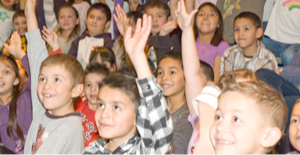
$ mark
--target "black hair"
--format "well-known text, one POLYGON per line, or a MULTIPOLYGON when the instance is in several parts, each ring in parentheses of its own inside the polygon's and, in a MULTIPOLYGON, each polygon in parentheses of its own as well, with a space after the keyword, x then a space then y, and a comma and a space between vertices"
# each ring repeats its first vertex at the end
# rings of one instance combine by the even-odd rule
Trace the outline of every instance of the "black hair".
POLYGON ((91 11, 96 10, 98 10, 105 14, 106 20, 106 22, 111 20, 111 12, 109 8, 106 4, 101 3, 97 3, 91 6, 90 7, 87 12, 87 18, 88 16, 89 15, 91 11))

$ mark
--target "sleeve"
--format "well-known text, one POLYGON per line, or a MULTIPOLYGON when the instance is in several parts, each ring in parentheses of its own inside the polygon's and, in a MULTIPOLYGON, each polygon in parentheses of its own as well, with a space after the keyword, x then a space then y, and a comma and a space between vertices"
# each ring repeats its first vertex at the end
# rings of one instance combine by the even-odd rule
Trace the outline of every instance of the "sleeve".
POLYGON ((72 43, 70 48, 68 54, 74 56, 76 59, 77 57, 77 53, 79 41, 79 38, 78 38, 76 39, 72 42, 72 43))
POLYGON ((154 77, 150 77, 141 80, 137 80, 137 84, 141 98, 140 103, 137 114, 137 128, 142 140, 144 144, 144 150, 146 154, 164 154, 168 151, 171 140, 172 140, 173 126, 172 120, 165 100, 163 96, 163 92, 161 88, 156 84, 154 77))
POLYGON ((31 86, 31 80, 30 69, 28 60, 28 56, 26 54, 21 60, 21 62, 25 70, 28 75, 28 77, 25 87, 24 86, 23 90, 28 90, 26 89, 31 90, 30 88, 31 86))
POLYGON ((221 58, 220 69, 220 78, 224 73, 225 71, 229 71, 233 70, 233 65, 229 58, 230 54, 230 50, 228 48, 223 54, 221 58))
POLYGON ((264 68, 269 69, 274 71, 278 69, 278 64, 276 58, 273 53, 272 54, 269 50, 268 52, 267 50, 268 54, 266 58, 265 56, 266 60, 265 59, 266 63, 261 67, 264 68))

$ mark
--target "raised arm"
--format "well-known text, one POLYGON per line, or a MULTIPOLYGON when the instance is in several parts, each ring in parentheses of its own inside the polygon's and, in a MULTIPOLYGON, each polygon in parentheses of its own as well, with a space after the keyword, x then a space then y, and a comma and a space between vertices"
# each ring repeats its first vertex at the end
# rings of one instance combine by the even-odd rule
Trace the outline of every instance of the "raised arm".
POLYGON ((185 90, 186 98, 188 106, 189 111, 191 116, 194 114, 195 110, 192 104, 192 100, 201 93, 204 83, 203 79, 201 79, 201 74, 200 63, 198 57, 197 52, 194 35, 192 23, 194 15, 197 13, 197 10, 193 10, 190 14, 187 14, 184 4, 184 0, 180 0, 178 3, 178 10, 176 10, 176 14, 179 27, 182 29, 182 53, 183 63, 184 73, 186 81, 185 90))
POLYGON ((42 34, 43 34, 42 38, 45 40, 52 49, 52 51, 55 51, 59 49, 60 48, 58 40, 58 37, 56 33, 48 29, 44 26, 43 27, 42 34))
POLYGON ((148 37, 150 33, 151 25, 151 17, 146 15, 143 15, 143 26, 141 26, 141 19, 138 20, 137 25, 135 32, 133 36, 131 36, 131 26, 127 31, 124 38, 125 46, 127 52, 135 68, 138 75, 137 85, 139 90, 140 98, 140 105, 138 109, 136 125, 139 133, 141 137, 142 141, 143 152, 146 154, 166 154, 169 148, 172 137, 173 126, 171 117, 167 107, 165 99, 163 97, 163 92, 161 88, 156 83, 154 77, 153 77, 145 55, 144 50, 148 37))

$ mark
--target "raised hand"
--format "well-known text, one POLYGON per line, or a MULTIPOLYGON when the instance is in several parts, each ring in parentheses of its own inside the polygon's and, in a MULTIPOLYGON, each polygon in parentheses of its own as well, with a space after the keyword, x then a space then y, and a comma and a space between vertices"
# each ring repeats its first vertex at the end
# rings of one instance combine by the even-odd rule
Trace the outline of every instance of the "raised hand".
POLYGON ((144 14, 143 17, 143 23, 141 26, 141 19, 138 19, 137 22, 135 31, 132 37, 131 33, 132 35, 132 27, 129 27, 126 32, 124 39, 124 42, 126 51, 129 55, 130 56, 139 53, 144 53, 144 49, 150 33, 151 27, 151 17, 144 14))
POLYGON ((177 28, 178 24, 176 20, 172 20, 174 21, 170 21, 163 25, 161 28, 159 35, 162 36, 168 35, 170 33, 177 28))
POLYGON ((10 41, 10 45, 9 45, 6 43, 4 43, 4 46, 10 54, 14 56, 18 59, 22 59, 22 58, 25 54, 25 53, 22 49, 21 37, 20 36, 16 30, 12 35, 10 41))
POLYGON ((54 51, 58 49, 59 48, 60 48, 58 40, 58 37, 56 33, 48 29, 44 26, 43 25, 42 35, 43 33, 42 37, 49 45, 52 49, 54 51))
POLYGON ((193 10, 189 15, 186 11, 184 0, 180 0, 178 3, 178 8, 179 9, 175 10, 175 13, 177 20, 179 26, 183 31, 188 28, 192 28, 193 24, 192 26, 193 20, 195 18, 193 18, 195 14, 196 14, 198 10, 193 10))
POLYGON ((128 24, 129 20, 127 17, 126 13, 124 11, 120 6, 118 3, 115 9, 117 14, 117 17, 116 14, 113 14, 113 17, 116 22, 117 26, 118 29, 121 35, 124 36, 124 34, 127 28, 128 28, 128 24))

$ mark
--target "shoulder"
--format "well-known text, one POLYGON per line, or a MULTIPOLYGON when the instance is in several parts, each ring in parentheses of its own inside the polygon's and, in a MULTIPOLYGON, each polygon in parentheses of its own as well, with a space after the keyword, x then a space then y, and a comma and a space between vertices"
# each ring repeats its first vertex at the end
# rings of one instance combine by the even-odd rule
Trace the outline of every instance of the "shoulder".
POLYGON ((240 49, 238 45, 233 45, 235 46, 228 47, 224 52, 222 57, 229 57, 229 56, 234 54, 235 53, 239 53, 240 51, 240 49))

